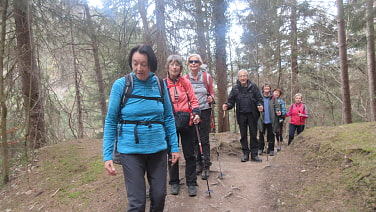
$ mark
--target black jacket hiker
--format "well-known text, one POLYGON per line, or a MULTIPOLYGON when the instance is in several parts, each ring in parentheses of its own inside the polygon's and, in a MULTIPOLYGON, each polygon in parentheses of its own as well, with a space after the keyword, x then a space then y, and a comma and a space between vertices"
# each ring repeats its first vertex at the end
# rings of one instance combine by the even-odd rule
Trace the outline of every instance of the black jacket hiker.
POLYGON ((237 80, 237 84, 233 87, 230 93, 227 104, 228 106, 228 110, 233 108, 235 106, 237 120, 239 125, 241 136, 240 142, 241 142, 243 154, 248 156, 251 152, 251 158, 256 158, 258 153, 257 130, 257 122, 260 116, 257 106, 264 106, 263 98, 256 84, 252 83, 248 78, 247 86, 245 87, 242 86, 239 80, 237 80), (249 128, 250 134, 250 144, 248 144, 247 133, 249 128))

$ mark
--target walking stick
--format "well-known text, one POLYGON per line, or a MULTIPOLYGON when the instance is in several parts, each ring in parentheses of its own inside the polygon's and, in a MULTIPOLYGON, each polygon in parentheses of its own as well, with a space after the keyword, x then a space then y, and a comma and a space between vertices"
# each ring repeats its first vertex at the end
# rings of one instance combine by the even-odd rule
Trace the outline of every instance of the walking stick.
MULTIPOLYGON (((225 175, 222 173, 220 160, 219 157, 220 159, 219 155, 220 157, 219 150, 219 146, 217 142, 219 141, 215 138, 216 142, 216 147, 217 159, 219 166, 220 174, 218 176, 219 179, 222 179, 225 175)), ((226 110, 223 112, 222 127, 222 134, 224 130, 224 124, 225 120, 226 110)), ((221 137, 222 139, 222 136, 221 137)))
MULTIPOLYGON (((202 162, 203 166, 204 164, 204 157, 202 147, 201 140, 199 132, 198 126, 196 123, 195 126, 198 141, 199 145, 200 155, 202 162)), ((209 194, 209 197, 211 197, 211 191, 209 187, 208 178, 206 178, 206 181, 208 190, 205 192, 209 194)))

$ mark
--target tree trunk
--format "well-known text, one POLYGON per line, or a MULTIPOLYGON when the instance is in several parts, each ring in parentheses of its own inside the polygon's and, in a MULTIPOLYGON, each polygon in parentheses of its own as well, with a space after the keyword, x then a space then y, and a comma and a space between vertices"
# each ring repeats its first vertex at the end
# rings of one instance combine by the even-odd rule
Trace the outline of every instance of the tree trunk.
POLYGON ((69 123, 70 121, 71 130, 73 134, 76 138, 83 138, 84 130, 83 122, 82 103, 82 98, 80 90, 80 80, 81 82, 79 71, 77 65, 77 60, 78 62, 75 46, 75 42, 73 30, 73 24, 71 18, 70 21, 70 27, 71 45, 73 61, 72 60, 73 64, 74 71, 73 69, 74 74, 75 88, 75 97, 76 101, 77 121, 74 117, 73 120, 70 115, 69 123), (76 131, 74 127, 73 127, 76 120, 78 125, 77 135, 76 136, 76 131))
POLYGON ((22 87, 24 99, 24 105, 27 123, 26 124, 27 128, 25 137, 29 144, 33 149, 40 148, 46 144, 44 112, 42 95, 40 93, 40 72, 36 64, 33 46, 32 31, 31 22, 29 14, 29 4, 32 3, 28 0, 20 0, 18 1, 14 1, 14 9, 15 27, 17 42, 17 49, 19 69, 22 77, 22 87))
POLYGON ((202 9, 202 1, 200 0, 196 0, 195 3, 196 12, 195 19, 197 25, 196 30, 197 37, 198 41, 197 46, 198 53, 201 57, 204 63, 208 64, 208 60, 207 49, 206 45, 205 32, 204 20, 206 19, 204 13, 205 13, 202 9))
MULTIPOLYGON (((291 13, 290 17, 291 31, 291 78, 291 98, 293 98, 295 94, 299 92, 299 88, 298 75, 299 71, 298 66, 298 56, 297 35, 297 17, 296 6, 297 4, 296 0, 292 0, 291 3, 291 13)), ((295 100, 291 99, 291 103, 295 100)))
POLYGON ((4 66, 5 49, 6 29, 7 14, 8 6, 8 0, 5 0, 0 6, 2 12, 1 17, 2 23, 1 21, 0 55, 0 94, 1 116, 1 129, 2 151, 2 184, 5 184, 9 182, 9 164, 8 155, 7 134, 6 130, 7 128, 7 110, 5 93, 4 78, 4 72, 3 74, 4 66))
POLYGON ((343 17, 344 13, 343 8, 343 0, 336 0, 337 4, 337 14, 338 36, 339 54, 341 74, 342 93, 343 105, 342 103, 343 117, 343 123, 346 124, 352 123, 351 108, 350 92, 349 85, 348 66, 347 61, 347 50, 346 41, 345 26, 343 17))
POLYGON ((217 96, 218 94, 217 100, 218 118, 218 131, 220 132, 229 130, 229 126, 228 119, 222 119, 224 111, 222 110, 222 106, 226 101, 228 96, 227 93, 227 77, 226 54, 226 35, 227 31, 226 22, 226 18, 225 14, 227 7, 227 3, 223 0, 215 0, 213 9, 214 13, 214 33, 216 46, 215 50, 216 66, 217 88, 218 89, 217 96))
POLYGON ((98 86, 99 97, 99 101, 101 112, 103 123, 103 127, 104 125, 104 120, 107 112, 106 103, 103 75, 102 72, 99 57, 99 51, 96 33, 94 29, 90 12, 88 5, 87 0, 85 0, 84 3, 86 16, 89 28, 89 33, 91 41, 91 46, 92 46, 95 68, 94 66, 96 78, 98 86))
POLYGON ((367 26, 367 54, 368 76, 369 84, 370 106, 370 121, 374 122, 375 120, 376 122, 376 96, 375 91, 376 84, 376 79, 375 52, 375 41, 373 19, 373 0, 368 0, 367 3, 367 10, 366 8, 367 20, 366 24, 367 26))
POLYGON ((157 36, 156 43, 155 41, 157 48, 157 55, 158 63, 157 72, 156 74, 164 78, 167 74, 166 70, 166 66, 167 54, 168 54, 167 49, 166 27, 165 22, 165 5, 164 0, 156 0, 156 20, 157 36))
POLYGON ((146 0, 138 0, 138 8, 141 18, 143 26, 143 36, 144 44, 152 46, 152 40, 150 36, 151 33, 150 32, 148 24, 149 23, 147 19, 147 9, 146 9, 148 1, 146 0))

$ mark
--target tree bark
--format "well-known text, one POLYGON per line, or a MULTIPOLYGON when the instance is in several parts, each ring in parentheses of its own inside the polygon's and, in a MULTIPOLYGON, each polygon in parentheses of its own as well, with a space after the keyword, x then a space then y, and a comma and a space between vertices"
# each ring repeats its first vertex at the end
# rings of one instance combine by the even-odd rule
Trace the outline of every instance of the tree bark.
POLYGON ((341 74, 342 93, 343 105, 342 103, 343 119, 343 123, 346 124, 352 123, 351 108, 350 92, 349 85, 348 66, 347 59, 347 48, 346 41, 345 26, 343 17, 344 13, 343 4, 343 0, 336 0, 337 6, 337 14, 338 36, 339 54, 341 74))
POLYGON ((0 94, 1 116, 1 129, 2 151, 2 184, 5 184, 9 182, 9 165, 8 154, 7 131, 7 110, 5 93, 4 78, 4 72, 3 74, 4 66, 5 48, 6 30, 6 26, 8 6, 8 0, 4 0, 0 5, 1 11, 2 11, 1 16, 1 20, 2 20, 1 24, 0 53, 0 72, 1 70, 0 79, 0 94))
POLYGON ((201 0, 197 0, 195 1, 196 15, 193 17, 195 17, 195 21, 197 25, 196 29, 197 39, 198 40, 197 47, 198 53, 201 57, 204 63, 208 64, 208 59, 206 43, 205 34, 205 28, 204 24, 205 16, 203 9, 202 2, 201 0))
POLYGON ((224 111, 222 110, 222 106, 226 101, 228 96, 227 93, 227 77, 226 54, 226 36, 227 30, 225 13, 227 9, 227 3, 223 0, 215 0, 213 9, 214 13, 214 33, 216 46, 215 50, 216 66, 217 88, 218 89, 217 96, 218 105, 217 110, 218 118, 218 131, 220 132, 229 130, 229 126, 228 119, 222 118, 224 111))
POLYGON ((376 79, 375 52, 375 41, 373 19, 374 15, 373 14, 373 0, 367 0, 367 6, 366 11, 367 23, 366 21, 367 29, 366 33, 367 39, 367 54, 368 76, 369 85, 370 105, 370 121, 374 122, 375 120, 376 122, 376 95, 375 90, 376 84, 376 79))
MULTIPOLYGON (((295 94, 299 92, 299 87, 298 76, 299 72, 298 65, 298 55, 297 34, 297 7, 296 9, 297 2, 296 0, 292 0, 291 3, 291 12, 290 16, 291 32, 291 79, 291 98, 293 98, 295 94)), ((293 102, 293 99, 291 99, 291 102, 293 102)))
POLYGON ((91 40, 91 44, 93 53, 94 61, 94 68, 98 87, 99 97, 99 101, 101 112, 103 123, 103 127, 104 125, 104 121, 107 111, 104 84, 103 76, 99 58, 99 51, 96 33, 93 26, 92 19, 88 5, 87 0, 84 0, 84 4, 87 21, 89 28, 89 35, 91 40))
POLYGON ((166 67, 167 53, 168 55, 167 48, 166 28, 165 19, 165 5, 164 0, 156 0, 156 18, 157 38, 156 40, 158 65, 157 70, 157 75, 162 77, 166 77, 167 73, 166 71, 166 67))
POLYGON ((14 9, 15 27, 17 42, 17 49, 19 69, 22 79, 22 87, 24 99, 24 105, 27 123, 26 124, 27 128, 25 137, 31 147, 34 149, 42 147, 46 144, 44 114, 43 101, 40 88, 40 72, 36 64, 36 60, 33 47, 33 43, 31 27, 31 20, 29 14, 29 8, 30 0, 21 0, 17 1, 14 1, 14 9))
POLYGON ((138 0, 138 8, 141 18, 143 25, 143 38, 144 44, 152 46, 152 40, 150 36, 151 35, 150 32, 148 24, 147 15, 147 5, 148 1, 146 0, 138 0))
POLYGON ((84 130, 83 122, 82 103, 82 98, 80 90, 80 80, 81 82, 79 71, 77 65, 78 58, 77 57, 75 45, 75 41, 74 36, 72 19, 71 18, 69 22, 70 26, 70 39, 72 52, 73 62, 72 60, 73 66, 74 77, 75 87, 75 102, 77 103, 72 105, 78 105, 76 106, 77 116, 77 121, 75 118, 71 119, 72 115, 68 116, 70 117, 69 122, 71 123, 70 126, 74 125, 73 123, 77 122, 78 127, 77 131, 77 135, 76 136, 76 131, 74 127, 71 127, 71 130, 75 138, 83 138, 84 130))

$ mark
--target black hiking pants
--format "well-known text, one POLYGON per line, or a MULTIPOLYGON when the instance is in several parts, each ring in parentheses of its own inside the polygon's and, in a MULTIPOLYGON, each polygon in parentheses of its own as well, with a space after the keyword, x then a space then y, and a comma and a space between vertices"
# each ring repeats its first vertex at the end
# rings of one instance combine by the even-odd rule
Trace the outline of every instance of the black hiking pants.
POLYGON ((297 134, 298 135, 302 132, 304 131, 305 125, 295 125, 290 123, 289 130, 289 137, 288 144, 289 146, 294 138, 295 132, 296 130, 297 134))
MULTIPOLYGON (((189 126, 191 127, 184 128, 178 131, 177 132, 178 137, 182 146, 182 149, 185 161, 185 171, 186 185, 191 186, 189 185, 197 186, 196 165, 196 159, 194 149, 194 136, 195 130, 194 126, 189 126)), ((171 163, 169 160, 169 184, 178 184, 180 183, 179 172, 179 159, 171 168, 171 163)), ((170 160, 171 158, 171 154, 169 153, 168 155, 170 160)))
POLYGON ((278 143, 279 142, 283 142, 283 128, 284 122, 282 121, 278 123, 280 124, 279 125, 275 136, 278 143))
POLYGON ((267 136, 268 148, 269 152, 274 150, 275 143, 273 129, 271 122, 270 124, 263 124, 263 131, 260 131, 259 134, 259 150, 264 150, 265 146, 264 138, 266 132, 267 136))
POLYGON ((128 202, 128 212, 134 212, 145 211, 146 205, 146 191, 145 172, 150 187, 149 191, 150 205, 150 212, 162 212, 164 209, 166 195, 167 161, 167 151, 161 151, 153 154, 121 154, 121 161, 123 170, 126 189, 128 202))
POLYGON ((242 148, 242 150, 243 154, 247 154, 251 153, 251 157, 253 157, 257 156, 258 152, 257 139, 257 120, 254 119, 252 113, 239 113, 237 119, 239 126, 241 137, 240 141, 242 148), (249 129, 250 137, 250 141, 248 144, 248 131, 249 129))
POLYGON ((210 157, 210 145, 209 136, 211 125, 211 110, 213 109, 209 108, 211 109, 201 110, 200 119, 201 121, 198 126, 199 127, 199 131, 201 142, 203 154, 204 161, 202 165, 202 160, 197 137, 196 128, 194 132, 195 140, 195 148, 196 160, 197 164, 198 164, 205 168, 209 168, 211 166, 210 157))

